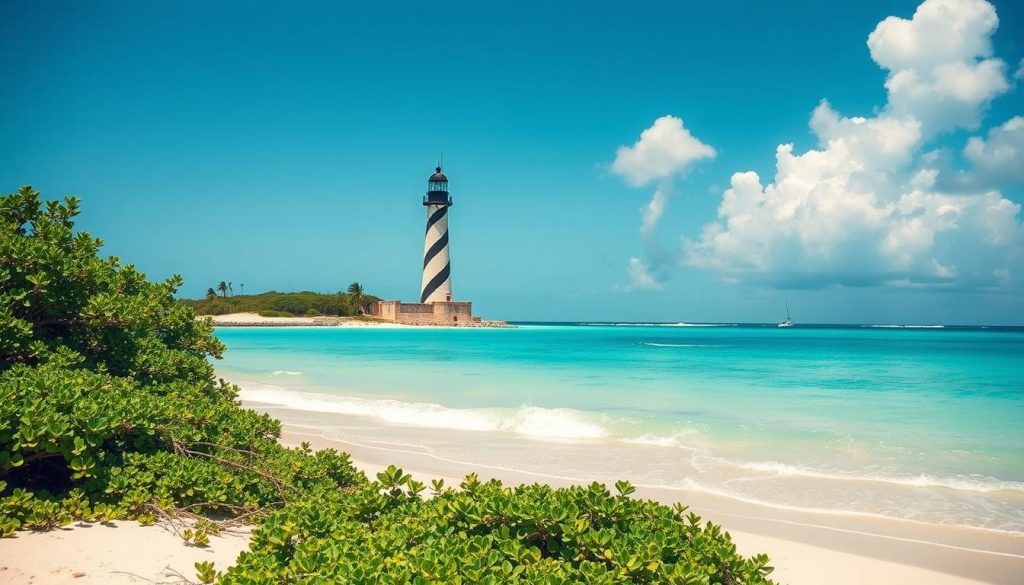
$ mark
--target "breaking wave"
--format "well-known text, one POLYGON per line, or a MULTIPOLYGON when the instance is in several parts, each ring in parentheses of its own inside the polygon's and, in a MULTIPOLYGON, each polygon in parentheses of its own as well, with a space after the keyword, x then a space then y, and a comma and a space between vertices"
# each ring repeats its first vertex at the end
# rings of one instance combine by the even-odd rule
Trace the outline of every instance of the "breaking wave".
POLYGON ((695 449, 686 443, 686 439, 700 434, 696 429, 686 429, 669 435, 665 435, 645 434, 635 437, 623 439, 625 443, 631 444, 690 449, 695 449))
POLYGON ((942 329, 946 327, 943 325, 912 325, 890 324, 884 324, 880 325, 863 325, 864 328, 880 328, 903 329, 942 329))
POLYGON ((1009 492, 1024 493, 1024 482, 1003 480, 979 474, 946 476, 925 473, 887 474, 864 470, 838 470, 818 469, 774 461, 744 461, 720 457, 694 446, 693 439, 701 433, 695 428, 686 428, 666 434, 647 433, 636 435, 625 435, 614 431, 617 421, 607 416, 566 408, 549 408, 527 405, 511 408, 454 408, 435 403, 402 401, 289 390, 270 385, 248 384, 240 389, 241 400, 278 405, 298 410, 367 417, 394 424, 431 428, 483 432, 504 432, 530 438, 561 440, 608 440, 621 443, 654 447, 682 449, 691 452, 686 458, 699 476, 729 478, 733 481, 752 482, 790 477, 825 480, 835 482, 868 482, 914 488, 936 488, 978 493, 1009 492))
POLYGON ((718 323, 698 323, 679 322, 675 323, 611 323, 608 325, 626 327, 736 327, 738 324, 718 323))
POLYGON ((772 461, 742 462, 708 456, 709 460, 741 469, 768 474, 769 477, 799 477, 840 481, 851 481, 880 483, 911 487, 930 488, 945 488, 953 490, 986 493, 1005 491, 1013 491, 1024 492, 1024 482, 1006 481, 983 475, 966 475, 940 476, 922 473, 909 475, 886 475, 871 473, 858 473, 825 471, 772 461))
POLYGON ((240 396, 243 400, 273 404, 301 410, 370 417, 390 423, 422 427, 472 431, 503 431, 530 437, 560 439, 599 439, 609 436, 609 431, 598 422, 589 420, 586 414, 572 409, 548 408, 527 405, 509 409, 484 409, 452 408, 434 403, 413 403, 387 399, 377 399, 317 393, 299 392, 271 387, 250 385, 241 389, 240 396))

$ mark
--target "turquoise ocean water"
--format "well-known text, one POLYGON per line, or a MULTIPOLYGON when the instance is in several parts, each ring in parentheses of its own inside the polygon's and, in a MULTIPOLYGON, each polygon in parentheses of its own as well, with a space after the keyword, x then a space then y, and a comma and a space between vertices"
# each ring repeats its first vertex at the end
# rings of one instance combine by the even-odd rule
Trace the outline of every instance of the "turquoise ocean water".
POLYGON ((701 490, 774 506, 877 515, 1024 533, 1024 329, 853 327, 702 326, 687 324, 574 325, 526 325, 515 329, 219 328, 216 333, 230 347, 217 372, 242 386, 242 398, 338 415, 326 431, 347 440, 420 447, 438 456, 543 473, 580 475, 603 480, 626 477, 637 483, 701 490))

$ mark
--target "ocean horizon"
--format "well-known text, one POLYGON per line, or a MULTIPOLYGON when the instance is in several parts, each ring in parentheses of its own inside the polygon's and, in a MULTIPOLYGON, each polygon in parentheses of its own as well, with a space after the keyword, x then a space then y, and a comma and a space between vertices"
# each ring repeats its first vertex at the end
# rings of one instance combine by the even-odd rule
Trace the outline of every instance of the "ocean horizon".
POLYGON ((912 325, 804 325, 782 330, 771 324, 695 323, 520 323, 517 329, 414 328, 217 328, 217 334, 229 347, 224 360, 215 363, 220 376, 240 385, 242 400, 320 414, 305 423, 318 435, 355 444, 422 453, 441 459, 567 479, 628 480, 640 485, 704 492, 777 508, 884 517, 1024 534, 1024 388, 1024 327, 912 325))
MULTIPOLYGON (((598 327, 604 326, 615 327, 719 327, 764 328, 776 329, 780 326, 774 322, 711 322, 689 321, 549 321, 511 320, 507 324, 518 326, 565 326, 598 327)), ((1024 332, 1024 325, 957 324, 947 323, 795 323, 786 328, 795 329, 916 329, 926 330, 930 329, 972 331, 970 330, 986 331, 1024 332)))

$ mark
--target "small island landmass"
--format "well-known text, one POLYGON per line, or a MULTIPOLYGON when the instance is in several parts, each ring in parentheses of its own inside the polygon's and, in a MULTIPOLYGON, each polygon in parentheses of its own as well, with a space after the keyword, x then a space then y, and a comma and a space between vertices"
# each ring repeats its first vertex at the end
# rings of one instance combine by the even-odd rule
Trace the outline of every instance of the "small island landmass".
POLYGON ((350 284, 344 292, 331 293, 272 291, 254 295, 234 295, 232 281, 222 281, 207 290, 205 298, 181 301, 196 310, 198 318, 209 316, 215 325, 227 327, 324 326, 363 327, 431 326, 436 327, 481 327, 504 328, 513 327, 504 321, 483 319, 472 312, 472 302, 453 300, 449 247, 448 210, 454 203, 448 189, 448 179, 439 163, 428 179, 428 189, 421 202, 427 211, 420 299, 418 303, 386 300, 365 293, 363 285, 357 281, 350 284))

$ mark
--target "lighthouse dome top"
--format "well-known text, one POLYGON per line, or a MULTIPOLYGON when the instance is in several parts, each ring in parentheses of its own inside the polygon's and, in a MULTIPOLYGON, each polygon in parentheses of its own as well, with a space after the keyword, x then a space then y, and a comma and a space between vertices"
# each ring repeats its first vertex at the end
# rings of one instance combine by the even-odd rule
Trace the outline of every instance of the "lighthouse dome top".
POLYGON ((435 173, 428 178, 429 182, 447 182, 448 180, 447 176, 441 172, 442 170, 440 166, 435 167, 435 173))

